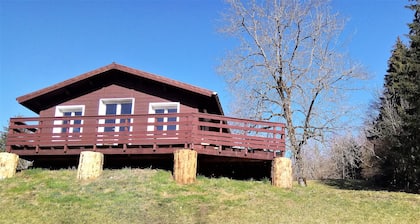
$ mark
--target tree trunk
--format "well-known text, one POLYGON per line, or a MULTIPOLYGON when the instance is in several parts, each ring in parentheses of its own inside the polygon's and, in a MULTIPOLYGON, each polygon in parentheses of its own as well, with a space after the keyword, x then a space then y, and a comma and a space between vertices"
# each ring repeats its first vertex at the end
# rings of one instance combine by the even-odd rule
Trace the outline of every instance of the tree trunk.
POLYGON ((286 90, 288 88, 282 87, 284 84, 280 82, 278 82, 278 86, 277 91, 283 102, 282 106, 284 110, 284 117, 286 121, 286 125, 287 133, 289 140, 293 150, 293 153, 295 157, 296 166, 297 170, 297 177, 299 185, 305 187, 307 186, 306 181, 306 179, 304 175, 304 168, 303 159, 301 153, 301 148, 296 137, 295 129, 294 127, 293 120, 293 116, 291 107, 290 98, 285 97, 285 95, 289 96, 290 97, 291 96, 291 92, 286 90), (282 91, 284 90, 285 92, 282 91))
POLYGON ((301 150, 299 149, 297 149, 295 153, 295 159, 297 170, 297 176, 298 184, 303 187, 305 187, 307 186, 306 181, 306 179, 304 175, 304 162, 301 154, 301 150))

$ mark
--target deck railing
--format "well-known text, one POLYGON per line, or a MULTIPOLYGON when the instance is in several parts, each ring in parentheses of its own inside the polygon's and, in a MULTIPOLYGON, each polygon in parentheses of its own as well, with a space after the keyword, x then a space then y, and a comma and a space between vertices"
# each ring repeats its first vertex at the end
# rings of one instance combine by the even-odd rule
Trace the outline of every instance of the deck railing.
POLYGON ((279 123, 249 120, 209 114, 197 113, 179 113, 175 114, 152 114, 130 115, 98 116, 11 118, 6 146, 8 151, 23 155, 53 155, 78 154, 82 150, 90 149, 110 154, 126 153, 131 154, 168 153, 177 148, 190 148, 204 154, 257 158, 271 158, 280 154, 285 150, 284 125, 279 123))

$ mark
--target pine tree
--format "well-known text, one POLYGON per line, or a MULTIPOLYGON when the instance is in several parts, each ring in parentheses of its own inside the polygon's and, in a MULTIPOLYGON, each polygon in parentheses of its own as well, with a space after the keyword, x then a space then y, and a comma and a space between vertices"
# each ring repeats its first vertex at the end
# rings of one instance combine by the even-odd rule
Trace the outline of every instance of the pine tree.
POLYGON ((420 5, 418 0, 416 3, 409 6, 409 8, 415 11, 413 22, 409 24, 410 32, 408 36, 410 40, 409 53, 409 68, 407 74, 407 81, 404 86, 404 97, 406 98, 408 107, 402 118, 402 133, 399 137, 399 142, 403 143, 394 148, 401 153, 402 161, 401 159, 400 170, 403 172, 397 183, 398 187, 402 188, 406 191, 420 193, 420 5))
POLYGON ((401 154, 397 151, 392 149, 400 144, 398 136, 400 136, 402 131, 402 118, 407 108, 407 101, 403 96, 405 85, 407 85, 407 77, 409 65, 408 62, 408 49, 403 43, 400 38, 398 38, 388 62, 388 69, 385 78, 383 94, 377 106, 379 111, 379 114, 369 132, 370 139, 374 139, 375 147, 375 156, 373 159, 374 166, 376 166, 378 172, 375 175, 375 179, 380 180, 380 184, 384 186, 396 186, 397 180, 399 173, 399 164, 401 160, 401 154))
POLYGON ((420 9, 419 0, 415 1, 417 2, 407 7, 415 11, 413 22, 409 24, 410 31, 409 36, 409 47, 405 46, 402 41, 398 38, 388 62, 388 69, 385 77, 384 90, 378 106, 379 114, 369 131, 370 139, 374 139, 376 156, 373 158, 378 158, 375 163, 379 169, 377 174, 380 178, 384 186, 406 191, 420 193, 420 102, 420 9))

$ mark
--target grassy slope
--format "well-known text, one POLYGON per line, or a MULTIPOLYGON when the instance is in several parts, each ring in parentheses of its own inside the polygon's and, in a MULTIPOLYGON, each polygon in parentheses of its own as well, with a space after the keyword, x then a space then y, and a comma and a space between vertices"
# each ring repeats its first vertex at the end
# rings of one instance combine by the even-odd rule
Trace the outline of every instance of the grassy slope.
POLYGON ((196 183, 185 186, 177 185, 172 179, 170 172, 164 171, 135 169, 105 170, 103 175, 97 180, 89 182, 76 182, 76 170, 66 170, 54 171, 35 169, 18 173, 16 177, 0 181, 0 223, 96 223, 101 224, 114 223, 388 223, 420 223, 420 195, 379 191, 353 190, 343 190, 318 182, 310 182, 307 188, 296 187, 291 190, 284 190, 272 187, 268 181, 238 181, 225 178, 215 179, 199 177, 196 183))

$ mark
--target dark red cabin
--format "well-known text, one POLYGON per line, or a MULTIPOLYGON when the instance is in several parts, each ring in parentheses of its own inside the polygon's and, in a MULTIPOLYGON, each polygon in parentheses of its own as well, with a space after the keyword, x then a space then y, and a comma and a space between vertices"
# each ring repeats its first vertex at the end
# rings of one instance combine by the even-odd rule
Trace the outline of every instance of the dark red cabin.
POLYGON ((38 114, 39 117, 11 119, 6 147, 8 152, 15 153, 22 157, 33 160, 40 166, 70 166, 77 163, 78 154, 85 150, 99 151, 105 154, 105 166, 142 166, 146 164, 171 167, 173 150, 187 148, 198 151, 199 157, 199 166, 217 169, 229 169, 237 164, 265 164, 277 156, 281 156, 285 149, 284 124, 243 119, 224 116, 217 93, 160 76, 113 63, 54 85, 17 98, 19 103, 38 114))

